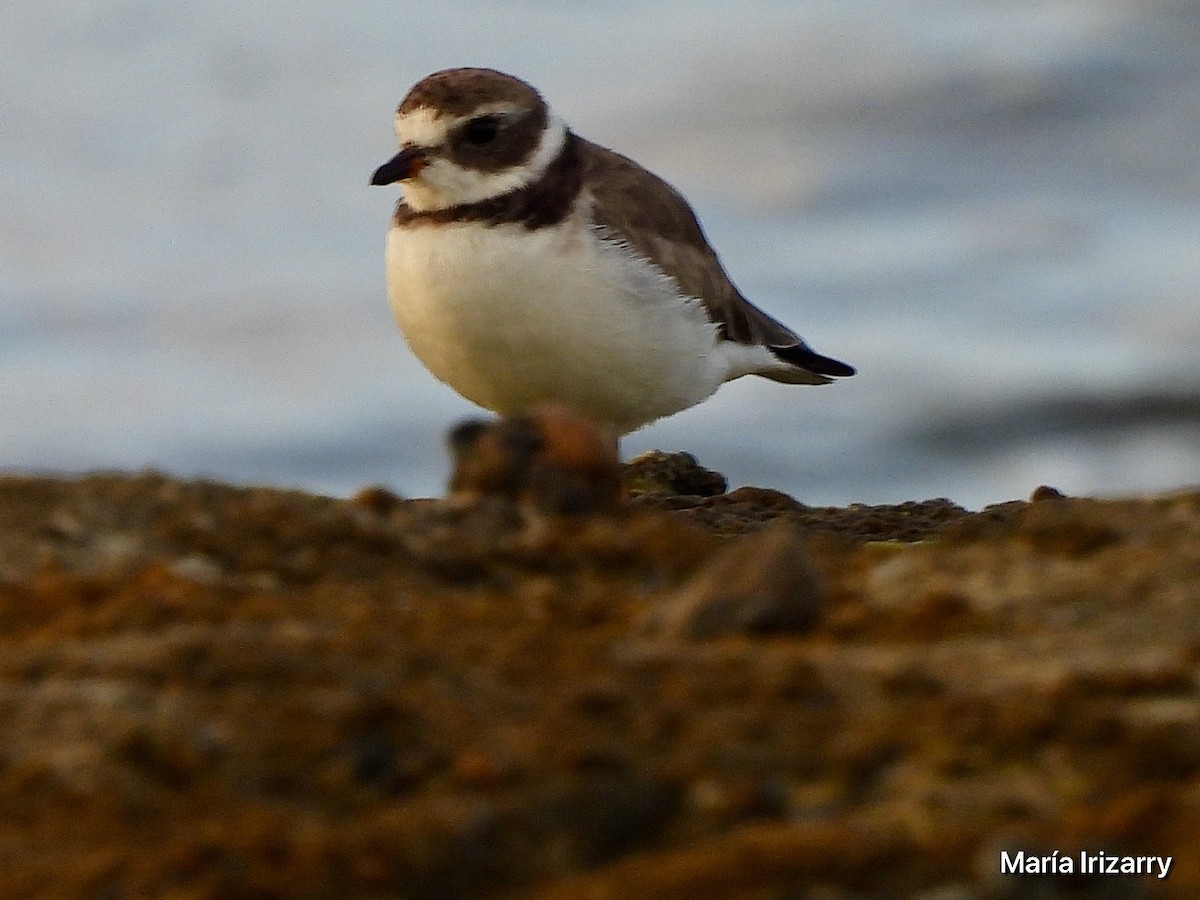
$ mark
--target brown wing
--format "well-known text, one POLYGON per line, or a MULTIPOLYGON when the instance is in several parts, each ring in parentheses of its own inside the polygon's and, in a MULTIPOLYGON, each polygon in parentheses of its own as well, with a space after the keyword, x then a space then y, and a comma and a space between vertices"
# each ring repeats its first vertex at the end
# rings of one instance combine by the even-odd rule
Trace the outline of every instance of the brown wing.
POLYGON ((593 219, 598 226, 616 233, 639 253, 654 262, 676 281, 683 293, 698 298, 724 338, 741 344, 766 346, 780 359, 802 370, 791 376, 777 372, 763 372, 769 377, 787 381, 825 383, 828 376, 843 377, 855 374, 854 367, 816 353, 794 332, 749 302, 733 285, 708 242, 690 205, 673 187, 623 155, 577 137, 583 165, 584 185, 594 197, 593 219))
POLYGON ((628 158, 606 148, 581 139, 585 185, 595 198, 594 217, 597 225, 616 232, 640 254, 654 261, 677 282, 683 292, 701 300, 726 339, 745 344, 760 344, 781 348, 803 343, 798 335, 748 302, 728 278, 688 203, 675 189, 628 158))

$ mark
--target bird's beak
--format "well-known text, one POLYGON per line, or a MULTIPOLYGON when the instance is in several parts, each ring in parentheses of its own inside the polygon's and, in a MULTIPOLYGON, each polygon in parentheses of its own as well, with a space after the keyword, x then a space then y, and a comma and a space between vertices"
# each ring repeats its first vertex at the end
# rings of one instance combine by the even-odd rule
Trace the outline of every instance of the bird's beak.
POLYGON ((371 179, 371 185, 380 186, 407 180, 413 177, 427 164, 427 160, 421 149, 414 147, 405 147, 392 158, 377 169, 371 179))

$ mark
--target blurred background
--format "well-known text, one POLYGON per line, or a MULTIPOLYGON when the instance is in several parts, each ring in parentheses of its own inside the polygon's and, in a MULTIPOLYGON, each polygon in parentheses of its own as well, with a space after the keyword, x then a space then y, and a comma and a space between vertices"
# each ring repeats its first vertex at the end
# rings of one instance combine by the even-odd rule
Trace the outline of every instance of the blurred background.
POLYGON ((859 366, 858 377, 826 388, 786 387, 750 377, 726 386, 711 401, 629 437, 623 450, 688 450, 734 483, 779 488, 810 504, 883 503, 945 495, 969 507, 1025 496, 1041 482, 1071 493, 1124 494, 1200 483, 1200 4, 1187 0, 823 0, 731 4, 709 0, 532 0, 487 6, 474 0, 315 0, 286 6, 220 1, 67 0, 54 8, 7 3, 0 19, 0 470, 53 472, 154 467, 176 474, 299 487, 341 495, 375 482, 409 495, 440 494, 445 476, 444 429, 476 409, 430 377, 405 347, 386 306, 382 252, 396 189, 368 188, 369 174, 393 153, 392 110, 410 85, 433 70, 456 65, 490 65, 530 80, 579 133, 634 157, 684 191, 744 294, 803 334, 819 350, 859 366))

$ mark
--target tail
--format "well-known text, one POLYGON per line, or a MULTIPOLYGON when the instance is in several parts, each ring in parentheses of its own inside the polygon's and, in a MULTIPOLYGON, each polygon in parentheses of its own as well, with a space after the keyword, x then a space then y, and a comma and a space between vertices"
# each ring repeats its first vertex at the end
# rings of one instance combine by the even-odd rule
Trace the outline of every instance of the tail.
POLYGON ((763 371, 757 373, 766 378, 785 383, 812 384, 825 384, 838 377, 849 377, 856 374, 855 368, 841 361, 817 353, 804 343, 801 342, 785 346, 772 346, 768 348, 774 357, 794 368, 763 371))

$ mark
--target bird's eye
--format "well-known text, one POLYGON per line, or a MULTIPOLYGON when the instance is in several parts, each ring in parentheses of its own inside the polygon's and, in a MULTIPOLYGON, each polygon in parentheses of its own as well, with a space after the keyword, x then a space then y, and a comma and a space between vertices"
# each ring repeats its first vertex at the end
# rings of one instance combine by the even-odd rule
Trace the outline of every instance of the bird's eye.
POLYGON ((464 136, 467 142, 473 145, 482 146, 490 143, 497 135, 499 128, 498 118, 491 116, 482 116, 471 120, 467 124, 464 131, 464 136))

